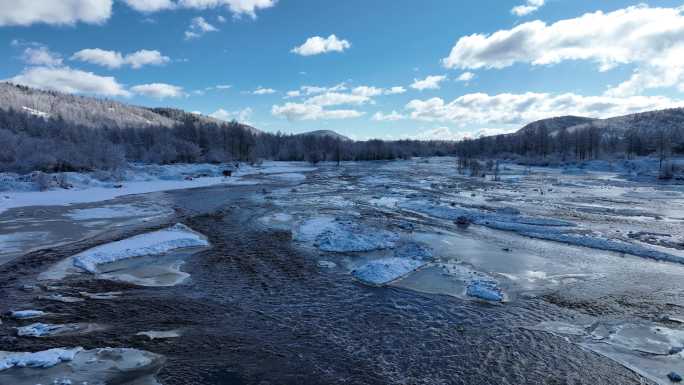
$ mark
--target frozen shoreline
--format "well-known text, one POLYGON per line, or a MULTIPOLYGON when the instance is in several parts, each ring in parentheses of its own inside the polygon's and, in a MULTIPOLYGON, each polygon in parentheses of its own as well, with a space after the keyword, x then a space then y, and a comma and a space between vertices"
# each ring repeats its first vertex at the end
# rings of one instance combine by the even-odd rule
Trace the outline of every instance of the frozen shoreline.
POLYGON ((304 173, 317 169, 300 162, 265 162, 259 166, 242 165, 228 177, 222 176, 222 169, 229 169, 230 165, 197 164, 132 166, 121 182, 101 181, 94 178, 91 174, 75 173, 66 173, 68 182, 74 187, 67 189, 55 187, 45 191, 37 191, 33 183, 20 181, 23 177, 15 176, 16 181, 4 174, 3 186, 0 186, 0 214, 10 209, 33 206, 59 206, 80 203, 88 203, 104 201, 128 195, 204 187, 219 185, 233 186, 258 184, 257 180, 243 180, 244 177, 258 175, 284 175, 278 180, 289 181, 300 181, 304 173), (299 175, 294 180, 291 175, 299 175))

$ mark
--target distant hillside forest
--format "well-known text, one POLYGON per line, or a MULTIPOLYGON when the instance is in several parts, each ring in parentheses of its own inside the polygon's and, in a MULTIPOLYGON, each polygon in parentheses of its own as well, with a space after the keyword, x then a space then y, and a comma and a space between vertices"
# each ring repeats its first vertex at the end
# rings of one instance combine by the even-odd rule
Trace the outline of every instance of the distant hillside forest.
POLYGON ((593 159, 623 157, 628 159, 638 156, 655 156, 663 160, 673 156, 684 156, 684 108, 671 109, 647 112, 605 119, 593 119, 569 116, 546 119, 534 122, 511 134, 482 137, 475 139, 466 139, 456 144, 456 152, 459 157, 467 159, 507 158, 517 160, 522 163, 546 164, 568 162, 580 162, 593 159))
MULTIPOLYGON (((250 127, 234 122, 226 123, 205 120, 187 113, 179 123, 172 127, 148 125, 140 127, 101 126, 96 128, 70 123, 60 117, 48 118, 10 109, 0 111, 0 171, 27 172, 38 170, 49 172, 104 170, 114 170, 129 162, 143 162, 163 164, 204 162, 217 163, 231 161, 253 162, 260 159, 316 162, 323 161, 373 160, 387 160, 420 156, 439 156, 455 154, 455 143, 443 141, 421 141, 411 140, 389 141, 374 140, 357 142, 326 135, 288 135, 259 132, 250 127)), ((155 113, 164 114, 164 110, 159 108, 155 113)))

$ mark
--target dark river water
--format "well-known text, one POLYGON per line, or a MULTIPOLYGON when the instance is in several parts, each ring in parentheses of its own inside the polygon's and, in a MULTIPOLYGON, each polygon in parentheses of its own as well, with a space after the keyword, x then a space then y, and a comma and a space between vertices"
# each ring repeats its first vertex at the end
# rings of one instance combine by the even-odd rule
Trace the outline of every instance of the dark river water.
POLYGON ((14 337, 12 320, 0 325, 0 350, 32 351, 61 346, 109 347, 132 347, 164 355, 167 361, 156 378, 163 384, 573 384, 644 384, 638 376, 609 359, 588 351, 551 334, 523 327, 543 320, 568 318, 563 309, 540 298, 520 299, 504 305, 467 301, 452 296, 420 293, 406 289, 368 287, 351 280, 346 273, 318 268, 316 252, 295 247, 288 231, 269 230, 257 224, 256 219, 274 210, 272 202, 253 197, 264 193, 263 186, 219 187, 165 193, 177 212, 177 220, 206 235, 214 247, 189 258, 183 268, 192 279, 176 287, 148 288, 107 281, 71 277, 51 289, 64 293, 120 291, 124 293, 115 299, 65 303, 35 299, 46 288, 26 289, 36 276, 54 262, 113 237, 121 238, 141 231, 104 235, 94 239, 37 251, 0 266, 0 309, 37 308, 54 313, 53 323, 90 322, 106 325, 106 329, 86 335, 35 339, 14 337), (141 330, 182 330, 180 338, 151 340, 135 334, 141 330))

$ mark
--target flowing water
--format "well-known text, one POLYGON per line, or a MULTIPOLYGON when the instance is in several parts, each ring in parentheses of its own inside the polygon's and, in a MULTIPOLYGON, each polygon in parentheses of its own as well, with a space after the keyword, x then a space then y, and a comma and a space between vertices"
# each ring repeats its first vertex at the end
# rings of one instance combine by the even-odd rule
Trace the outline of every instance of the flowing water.
MULTIPOLYGON (((551 192, 536 195, 537 179, 510 171, 510 184, 459 177, 447 159, 425 162, 345 164, 341 169, 328 164, 302 178, 258 176, 256 186, 221 186, 161 193, 169 218, 123 226, 119 230, 34 251, 0 265, 0 310, 39 309, 49 313, 42 321, 55 324, 86 323, 101 325, 102 329, 91 333, 39 338, 16 337, 14 328, 27 322, 6 318, 0 328, 0 351, 34 351, 71 346, 136 348, 161 355, 167 359, 155 377, 162 384, 635 384, 666 381, 664 369, 681 370, 682 360, 674 354, 663 366, 649 365, 651 357, 634 354, 634 343, 649 337, 643 332, 625 333, 620 325, 665 325, 678 332, 680 325, 672 320, 683 314, 684 265, 532 238, 483 226, 460 227, 449 221, 402 209, 400 203, 411 200, 440 200, 463 207, 514 207, 526 214, 571 219, 592 232, 643 230, 669 234, 676 239, 682 205, 682 190, 670 190, 672 211, 663 209, 664 203, 648 198, 653 186, 614 186, 602 190, 602 175, 591 179, 558 175, 551 192), (78 274, 56 281, 41 281, 37 277, 66 258, 95 245, 163 227, 179 221, 208 237, 212 248, 165 256, 160 266, 183 272, 183 279, 163 280, 164 285, 142 285, 140 281, 78 274), (330 223, 326 218, 340 218, 362 224, 371 232, 382 229, 399 235, 399 242, 416 242, 430 247, 433 257, 427 266, 382 287, 369 287, 354 279, 351 272, 366 261, 387 257, 392 249, 342 252, 323 251, 306 238, 306 220, 318 224, 330 223), (506 296, 503 303, 485 302, 465 295, 466 285, 471 274, 483 274, 496 280, 506 296), (607 214, 604 209, 620 205, 661 217, 655 225, 653 217, 607 214), (603 340, 591 337, 599 324, 610 325, 603 340), (40 299, 56 294, 82 300, 69 302, 40 299), (604 210, 588 212, 575 209, 590 201, 604 210), (172 338, 149 338, 145 331, 174 334, 172 338), (116 293, 97 298, 92 293, 116 293), (598 203, 608 199, 627 203, 598 203), (645 379, 626 367, 643 372, 645 379)), ((143 277, 160 268, 141 259, 110 266, 108 271, 143 277)), ((678 256, 678 249, 648 244, 678 256)), ((677 345, 677 336, 663 344, 677 345)))

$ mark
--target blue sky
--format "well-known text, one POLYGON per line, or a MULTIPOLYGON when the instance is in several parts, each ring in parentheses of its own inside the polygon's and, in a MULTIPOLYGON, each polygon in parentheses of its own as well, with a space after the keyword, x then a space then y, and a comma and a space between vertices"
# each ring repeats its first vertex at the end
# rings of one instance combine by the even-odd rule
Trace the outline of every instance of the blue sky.
POLYGON ((301 132, 317 129, 331 129, 358 139, 440 138, 450 139, 509 131, 535 119, 566 114, 577 114, 600 117, 683 105, 684 69, 684 11, 682 2, 660 1, 511 0, 450 1, 446 0, 65 0, 0 0, 0 78, 32 86, 103 97, 146 106, 173 106, 225 119, 238 118, 266 131, 301 132))

